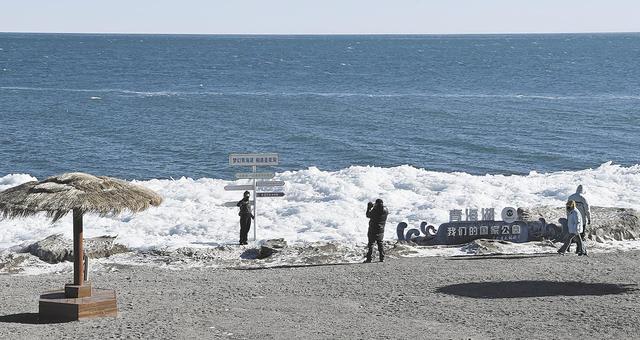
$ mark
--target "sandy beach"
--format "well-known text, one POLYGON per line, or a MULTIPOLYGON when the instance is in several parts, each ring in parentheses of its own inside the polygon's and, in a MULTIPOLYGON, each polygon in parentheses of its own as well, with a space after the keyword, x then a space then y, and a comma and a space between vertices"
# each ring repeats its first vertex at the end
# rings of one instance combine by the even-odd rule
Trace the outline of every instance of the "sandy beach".
POLYGON ((1 296, 0 338, 23 339, 121 338, 308 339, 502 339, 529 338, 542 339, 579 338, 583 339, 628 338, 640 331, 640 295, 638 291, 640 251, 598 253, 589 257, 559 256, 554 254, 411 258, 391 258, 384 263, 280 267, 267 269, 225 269, 195 268, 183 270, 171 270, 148 266, 129 266, 116 264, 91 276, 94 287, 117 289, 119 313, 118 318, 99 318, 77 322, 50 324, 39 322, 38 315, 38 293, 63 286, 70 279, 68 274, 24 275, 0 275, 1 296))

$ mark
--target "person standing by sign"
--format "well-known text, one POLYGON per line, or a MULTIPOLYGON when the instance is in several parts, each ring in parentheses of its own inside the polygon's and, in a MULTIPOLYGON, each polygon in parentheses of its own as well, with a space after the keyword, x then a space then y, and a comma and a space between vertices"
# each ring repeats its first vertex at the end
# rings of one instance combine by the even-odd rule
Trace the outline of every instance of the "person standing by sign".
POLYGON ((576 202, 576 207, 581 215, 583 223, 583 230, 581 234, 582 239, 585 240, 586 226, 591 224, 591 214, 589 205, 584 195, 585 191, 582 185, 579 185, 577 188, 575 193, 569 196, 568 200, 576 202))
POLYGON ((566 205, 567 212, 568 218, 567 216, 568 234, 564 244, 557 252, 563 256, 571 244, 571 242, 575 239, 577 244, 579 256, 588 255, 585 248, 580 234, 583 230, 583 224, 581 215, 576 208, 576 203, 573 201, 568 201, 566 205))
POLYGON ((255 217, 251 212, 251 204, 249 200, 250 196, 250 191, 245 191, 241 200, 237 202, 237 206, 241 209, 239 210, 240 222, 240 239, 239 241, 240 245, 244 245, 248 244, 247 241, 248 234, 251 224, 251 220, 255 217))
POLYGON ((388 210, 384 205, 382 199, 377 199, 375 203, 368 202, 366 216, 369 220, 368 235, 368 250, 366 257, 365 263, 369 263, 372 261, 373 245, 376 242, 378 249, 380 262, 384 262, 384 251, 382 242, 384 235, 384 230, 388 214, 388 210))

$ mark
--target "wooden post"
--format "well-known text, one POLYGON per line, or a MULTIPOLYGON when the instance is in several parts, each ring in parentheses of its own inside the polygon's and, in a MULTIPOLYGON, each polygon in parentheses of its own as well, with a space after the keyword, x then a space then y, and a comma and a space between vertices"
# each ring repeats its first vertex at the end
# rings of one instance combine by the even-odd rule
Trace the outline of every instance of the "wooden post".
POLYGON ((82 286, 84 282, 84 261, 83 257, 84 253, 83 240, 83 212, 79 209, 73 209, 73 241, 74 263, 74 285, 82 286))
POLYGON ((84 258, 83 235, 83 212, 79 209, 73 209, 73 241, 74 263, 74 279, 73 284, 69 284, 65 285, 65 296, 68 298, 79 298, 90 297, 92 294, 92 288, 90 283, 84 281, 84 258))
MULTIPOLYGON (((253 240, 255 243, 256 239, 257 221, 257 193, 256 195, 257 190, 256 183, 257 185, 257 180, 255 177, 253 180, 253 187, 254 201, 253 212, 254 218, 253 225, 254 223, 253 230, 254 230, 253 235, 253 240)), ((253 172, 255 175, 257 168, 254 164, 253 168, 253 172)))

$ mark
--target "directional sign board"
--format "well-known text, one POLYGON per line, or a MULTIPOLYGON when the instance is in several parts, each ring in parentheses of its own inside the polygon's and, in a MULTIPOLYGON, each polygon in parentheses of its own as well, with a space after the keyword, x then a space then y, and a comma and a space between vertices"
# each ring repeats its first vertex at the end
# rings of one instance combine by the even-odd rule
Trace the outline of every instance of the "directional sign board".
POLYGON ((258 197, 281 197, 285 196, 284 192, 259 192, 255 194, 258 197))
MULTIPOLYGON (((257 172, 257 166, 274 166, 279 164, 279 155, 276 153, 234 153, 229 155, 229 164, 232 166, 248 166, 252 167, 252 172, 242 172, 234 174, 236 179, 248 179, 254 182, 250 185, 229 185, 225 186, 225 190, 231 191, 236 190, 252 190, 254 195, 254 200, 250 202, 253 206, 254 224, 254 241, 256 240, 257 220, 257 197, 281 197, 285 195, 281 191, 285 183, 282 181, 267 181, 275 177, 275 173, 257 172), (257 192, 259 188, 264 188, 265 192, 257 192)), ((235 207, 238 202, 228 202, 223 205, 229 207, 235 207)))
POLYGON ((277 153, 252 153, 248 154, 229 154, 229 164, 233 166, 264 166, 279 165, 279 157, 277 153))
POLYGON ((275 177, 275 173, 258 173, 248 172, 245 172, 241 173, 236 173, 235 176, 238 179, 270 179, 274 177, 275 177))
POLYGON ((230 191, 238 191, 253 190, 255 186, 251 185, 228 185, 224 187, 225 190, 230 191))
POLYGON ((280 186, 284 186, 286 182, 282 181, 258 181, 256 184, 257 187, 267 187, 280 186))
MULTIPOLYGON (((229 202, 225 202, 223 205, 223 206, 228 207, 236 207, 238 202, 239 201, 233 201, 229 202)), ((254 205, 255 203, 255 201, 252 200, 248 202, 251 203, 249 204, 254 205)))

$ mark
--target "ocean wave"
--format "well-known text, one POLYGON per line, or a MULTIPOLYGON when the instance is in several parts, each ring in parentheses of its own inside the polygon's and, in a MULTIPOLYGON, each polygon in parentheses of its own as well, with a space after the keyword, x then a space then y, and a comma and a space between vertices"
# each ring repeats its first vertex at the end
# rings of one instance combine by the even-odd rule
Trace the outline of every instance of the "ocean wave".
POLYGON ((0 191, 2 191, 15 186, 31 181, 37 181, 36 177, 26 174, 10 174, 0 178, 0 191))
MULTIPOLYGON (((579 183, 587 189, 587 197, 592 205, 640 209, 640 165, 626 167, 607 162, 594 169, 545 173, 532 172, 527 175, 490 175, 478 176, 465 173, 449 173, 430 171, 406 165, 388 168, 365 166, 354 166, 337 171, 323 171, 316 168, 278 173, 275 178, 286 181, 284 198, 261 198, 258 203, 257 238, 262 239, 283 237, 291 242, 333 241, 348 242, 362 242, 367 232, 367 220, 364 214, 366 203, 379 197, 385 200, 390 210, 386 238, 395 239, 395 227, 401 220, 417 226, 422 220, 437 225, 448 221, 449 209, 482 208, 495 208, 498 215, 503 207, 561 206, 579 183)), ((86 216, 86 236, 118 235, 121 243, 136 249, 191 246, 195 244, 236 242, 238 237, 238 209, 222 207, 224 202, 237 200, 239 192, 224 190, 224 186, 235 182, 209 178, 193 179, 184 177, 176 180, 158 179, 135 182, 159 192, 165 199, 162 206, 135 215, 101 218, 90 214, 86 216)), ((51 225, 43 215, 37 215, 23 219, 0 221, 0 249, 39 240, 55 233, 62 233, 71 238, 71 221, 69 216, 51 225)), ((0 177, 0 191, 35 178, 29 175, 17 174, 0 177)))
POLYGON ((0 90, 27 91, 50 91, 73 92, 98 93, 114 94, 122 96, 153 97, 192 96, 246 96, 291 97, 355 97, 378 98, 417 98, 421 97, 430 98, 477 98, 481 99, 486 98, 524 100, 634 100, 640 100, 640 95, 630 94, 609 94, 587 95, 577 95, 573 96, 567 95, 521 94, 463 93, 424 93, 420 92, 400 93, 377 93, 355 92, 315 92, 311 91, 291 92, 263 91, 231 91, 227 92, 217 91, 174 91, 170 90, 154 91, 143 91, 123 89, 83 89, 71 88, 37 87, 3 86, 0 90))
POLYGON ((0 87, 0 90, 27 91, 47 91, 73 92, 96 93, 109 93, 123 95, 132 95, 148 97, 157 96, 176 96, 188 94, 196 94, 197 92, 164 91, 140 91, 121 89, 89 89, 67 88, 41 87, 8 87, 0 87))

